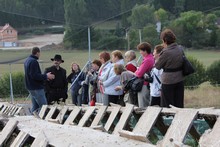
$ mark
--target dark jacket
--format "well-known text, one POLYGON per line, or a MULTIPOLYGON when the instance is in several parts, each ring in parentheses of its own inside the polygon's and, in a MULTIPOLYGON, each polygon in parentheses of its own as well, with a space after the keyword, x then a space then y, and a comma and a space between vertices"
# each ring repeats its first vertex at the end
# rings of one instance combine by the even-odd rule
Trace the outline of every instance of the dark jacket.
POLYGON ((49 91, 51 89, 62 89, 66 91, 67 93, 67 86, 68 84, 66 78, 66 70, 61 67, 60 66, 58 71, 57 68, 55 66, 51 66, 51 67, 45 69, 45 74, 49 72, 50 72, 55 75, 55 79, 48 81, 45 82, 46 90, 47 91, 49 91))
MULTIPOLYGON (((71 90, 74 91, 78 91, 81 87, 81 82, 85 80, 85 74, 83 71, 81 74, 74 84, 72 85, 71 90)), ((80 71, 76 73, 70 73, 72 74, 68 75, 67 80, 67 82, 72 84, 75 80, 81 71, 80 71)))
POLYGON ((58 70, 55 66, 52 66, 45 69, 45 73, 51 72, 51 73, 55 75, 55 79, 51 80, 49 80, 45 81, 45 91, 48 103, 49 104, 50 104, 54 101, 58 101, 62 98, 65 103, 65 98, 66 100, 68 96, 67 94, 67 90, 68 84, 66 78, 66 70, 61 67, 60 66, 58 70))
POLYGON ((46 74, 42 74, 41 71, 39 64, 37 60, 38 60, 38 57, 34 56, 35 55, 30 55, 26 60, 24 64, 25 76, 25 80, 26 88, 29 90, 35 90, 44 89, 44 81, 47 80, 47 76, 46 74))
MULTIPOLYGON (((158 60, 156 61, 155 66, 158 70, 163 69, 174 69, 181 68, 181 67, 183 63, 183 52, 176 43, 172 43, 174 44, 171 44, 166 48, 163 49, 160 55, 158 60)), ((182 70, 178 70, 180 71, 170 72, 166 72, 164 71, 161 76, 161 80, 162 84, 175 84, 184 80, 183 73, 182 75, 182 70)))

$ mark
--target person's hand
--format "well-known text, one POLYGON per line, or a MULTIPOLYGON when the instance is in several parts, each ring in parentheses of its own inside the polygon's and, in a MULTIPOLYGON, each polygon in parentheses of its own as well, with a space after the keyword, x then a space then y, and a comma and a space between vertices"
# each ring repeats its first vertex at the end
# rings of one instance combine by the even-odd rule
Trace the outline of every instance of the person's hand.
POLYGON ((115 88, 115 92, 116 91, 122 90, 122 86, 116 86, 115 88))
POLYGON ((50 72, 47 73, 47 77, 50 81, 51 80, 55 79, 55 75, 50 72))

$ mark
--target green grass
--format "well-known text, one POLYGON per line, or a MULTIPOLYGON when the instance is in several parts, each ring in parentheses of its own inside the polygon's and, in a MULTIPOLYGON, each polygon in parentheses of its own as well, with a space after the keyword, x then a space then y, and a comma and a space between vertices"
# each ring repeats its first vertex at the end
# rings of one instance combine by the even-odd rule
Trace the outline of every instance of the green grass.
POLYGON ((193 50, 191 51, 186 51, 186 54, 190 56, 194 57, 200 61, 206 66, 204 67, 208 67, 210 65, 215 61, 220 60, 220 51, 216 51, 200 50, 193 50))
MULTIPOLYGON (((75 62, 79 64, 81 68, 85 65, 88 60, 88 51, 86 50, 42 50, 40 59, 42 62, 41 64, 42 70, 52 65, 52 61, 50 59, 54 57, 55 54, 61 54, 65 62, 60 65, 65 68, 69 74, 71 70, 70 71, 71 63, 75 62)), ((200 61, 207 67, 212 63, 215 61, 220 59, 220 51, 204 51, 198 50, 200 51, 187 51, 187 54, 196 58, 200 61)), ((29 50, 25 50, 1 51, 0 49, 0 62, 8 61, 20 58, 20 57, 29 56, 29 55, 31 51, 29 50)), ((11 63, 11 68, 12 72, 20 71, 24 71, 23 66, 24 59, 20 61, 16 63, 12 64, 11 63)), ((9 64, 0 64, 0 75, 1 75, 10 71, 10 67, 9 64)), ((92 50, 91 55, 92 60, 95 59, 99 59, 98 54, 102 51, 98 50, 92 50)), ((141 55, 137 51, 137 56, 141 55)))

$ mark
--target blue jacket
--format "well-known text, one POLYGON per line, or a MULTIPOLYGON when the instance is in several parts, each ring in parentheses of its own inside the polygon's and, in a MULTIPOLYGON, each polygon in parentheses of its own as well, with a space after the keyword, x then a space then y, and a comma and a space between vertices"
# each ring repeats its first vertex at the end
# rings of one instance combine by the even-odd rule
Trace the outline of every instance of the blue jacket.
POLYGON ((26 60, 24 63, 25 76, 25 80, 26 88, 29 90, 33 90, 44 89, 44 80, 47 80, 47 76, 46 74, 42 74, 41 71, 39 64, 37 60, 38 60, 38 57, 34 56, 35 55, 30 55, 26 60))

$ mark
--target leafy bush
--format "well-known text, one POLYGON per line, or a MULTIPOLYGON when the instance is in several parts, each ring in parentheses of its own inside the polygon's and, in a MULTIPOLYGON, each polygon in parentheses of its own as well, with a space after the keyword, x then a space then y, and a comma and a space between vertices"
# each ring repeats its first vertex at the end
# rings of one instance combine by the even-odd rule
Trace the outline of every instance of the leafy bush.
POLYGON ((212 85, 219 84, 220 84, 220 60, 216 61, 210 65, 207 69, 208 80, 210 81, 212 85))
MULTIPOLYGON (((15 72, 17 73, 12 73, 12 79, 13 93, 15 97, 20 97, 28 94, 27 90, 25 89, 24 78, 24 73, 20 72, 15 72)), ((10 74, 8 73, 4 74, 0 79, 0 92, 1 96, 0 97, 6 97, 10 96, 10 74)))
POLYGON ((188 59, 192 64, 196 71, 196 72, 191 75, 190 75, 186 77, 184 82, 185 84, 185 86, 194 86, 196 87, 207 80, 206 72, 205 67, 201 62, 194 58, 189 56, 188 58, 187 56, 188 59))

